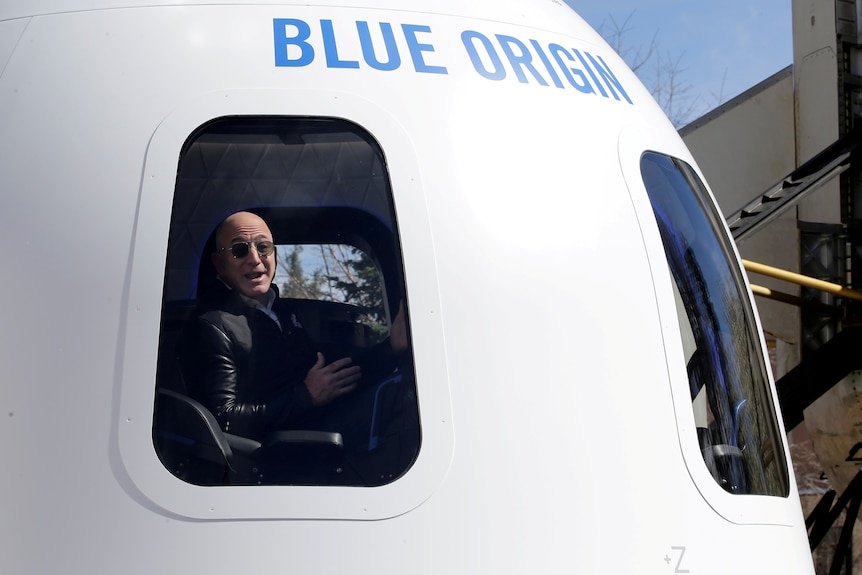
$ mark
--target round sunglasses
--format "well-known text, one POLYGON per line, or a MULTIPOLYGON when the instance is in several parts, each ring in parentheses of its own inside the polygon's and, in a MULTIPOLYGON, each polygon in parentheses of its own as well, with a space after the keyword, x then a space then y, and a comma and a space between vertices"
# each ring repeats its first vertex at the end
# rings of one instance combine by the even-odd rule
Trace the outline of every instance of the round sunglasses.
POLYGON ((244 259, 250 252, 252 244, 254 246, 259 256, 264 257, 271 255, 275 251, 275 246, 273 242, 265 240, 259 240, 261 241, 236 242, 228 247, 221 248, 217 251, 222 252, 229 250, 235 259, 244 259))

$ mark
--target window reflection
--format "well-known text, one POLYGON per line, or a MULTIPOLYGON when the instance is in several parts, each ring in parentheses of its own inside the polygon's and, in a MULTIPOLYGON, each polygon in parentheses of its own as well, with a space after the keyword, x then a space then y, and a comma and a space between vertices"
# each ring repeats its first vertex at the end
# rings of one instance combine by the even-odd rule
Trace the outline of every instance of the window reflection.
POLYGON ((179 160, 167 254, 152 439, 162 463, 177 477, 196 485, 335 485, 380 486, 396 480, 409 469, 418 453, 421 437, 410 340, 409 315, 395 214, 383 153, 371 135, 350 122, 324 118, 218 118, 202 127, 187 140, 179 160), (244 237, 246 228, 271 239, 277 249, 221 250, 244 237), (237 217, 229 234, 216 246, 219 225, 231 214, 237 217), (273 271, 266 293, 243 290, 273 271))
POLYGON ((733 253, 717 212, 709 200, 705 189, 690 166, 681 161, 654 153, 645 153, 641 161, 641 169, 659 229, 672 276, 685 352, 692 403, 699 441, 704 460, 715 480, 730 493, 786 496, 788 491, 787 475, 763 358, 754 329, 754 320, 739 269, 732 264, 733 253))

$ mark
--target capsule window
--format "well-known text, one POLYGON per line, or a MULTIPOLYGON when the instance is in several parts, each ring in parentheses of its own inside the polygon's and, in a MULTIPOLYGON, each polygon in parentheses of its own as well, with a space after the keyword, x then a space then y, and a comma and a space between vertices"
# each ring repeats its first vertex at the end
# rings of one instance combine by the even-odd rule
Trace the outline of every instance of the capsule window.
POLYGON ((403 267, 392 198, 382 150, 364 129, 343 120, 231 117, 205 124, 188 139, 180 155, 170 227, 160 335, 153 440, 161 462, 178 478, 197 485, 322 485, 379 486, 395 480, 406 472, 419 453, 420 433, 403 267))
POLYGON ((746 295, 744 282, 720 216, 694 170, 685 162, 655 153, 645 153, 641 160, 641 171, 657 222, 672 279, 686 362, 692 408, 703 460, 716 482, 729 493, 788 496, 788 474, 764 357, 760 347, 753 310, 746 295))

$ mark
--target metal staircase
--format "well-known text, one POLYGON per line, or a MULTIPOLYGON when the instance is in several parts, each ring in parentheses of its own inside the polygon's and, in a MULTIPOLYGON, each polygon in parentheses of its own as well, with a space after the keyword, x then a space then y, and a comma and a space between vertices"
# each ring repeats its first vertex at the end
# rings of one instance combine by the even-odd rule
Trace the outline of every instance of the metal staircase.
POLYGON ((727 223, 736 242, 740 243, 752 235, 765 224, 793 205, 806 195, 820 188, 836 176, 847 170, 862 152, 862 130, 854 130, 838 140, 737 211, 727 216, 727 223))

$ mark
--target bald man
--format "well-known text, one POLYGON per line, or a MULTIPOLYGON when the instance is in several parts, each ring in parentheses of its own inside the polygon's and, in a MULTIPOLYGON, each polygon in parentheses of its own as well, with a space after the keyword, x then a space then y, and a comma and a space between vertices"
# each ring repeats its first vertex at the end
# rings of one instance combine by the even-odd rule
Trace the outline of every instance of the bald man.
MULTIPOLYGON (((210 257, 220 280, 204 295, 182 334, 178 348, 181 367, 189 394, 211 410, 225 432, 258 439, 273 431, 296 429, 324 429, 333 427, 329 406, 354 393, 361 382, 362 370, 351 358, 339 358, 331 362, 315 349, 286 300, 280 299, 273 284, 276 267, 276 251, 271 231, 263 218, 249 212, 238 212, 225 219, 215 232, 215 248, 210 257)), ((375 361, 390 361, 395 352, 406 350, 406 335, 399 318, 393 327, 391 340, 377 350, 375 361)))

